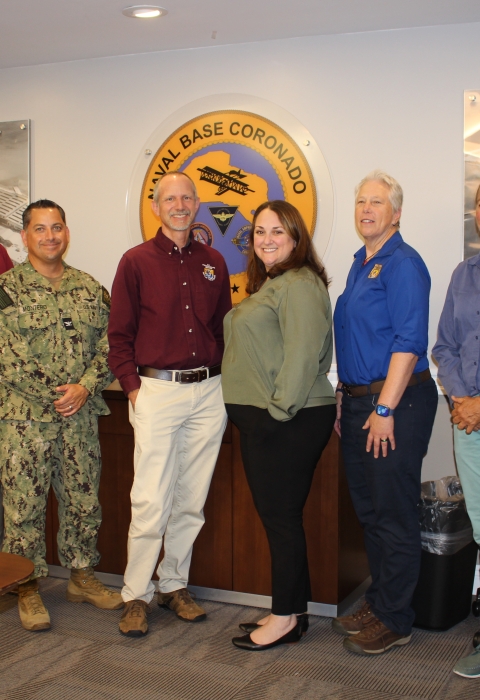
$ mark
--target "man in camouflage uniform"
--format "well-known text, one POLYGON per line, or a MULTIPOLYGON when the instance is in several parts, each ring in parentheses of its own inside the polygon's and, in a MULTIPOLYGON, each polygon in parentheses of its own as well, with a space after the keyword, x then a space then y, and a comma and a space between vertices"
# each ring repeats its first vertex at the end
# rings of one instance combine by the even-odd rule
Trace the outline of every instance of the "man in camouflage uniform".
POLYGON ((93 576, 93 568, 100 560, 96 545, 101 516, 98 492, 101 465, 98 437, 98 416, 109 412, 100 392, 112 379, 107 363, 108 344, 106 336, 110 301, 108 292, 89 275, 65 264, 62 258, 70 240, 63 209, 49 199, 29 204, 23 215, 22 239, 28 250, 27 261, 4 274, 0 280, 0 465, 4 502, 5 533, 2 551, 20 554, 31 559, 35 566, 31 580, 19 586, 19 613, 23 627, 32 631, 50 628, 50 619, 39 593, 38 578, 47 576, 45 537, 45 518, 48 492, 51 483, 59 504, 58 552, 61 565, 71 569, 66 598, 73 602, 89 602, 102 609, 117 609, 123 605, 120 595, 107 589, 93 576))

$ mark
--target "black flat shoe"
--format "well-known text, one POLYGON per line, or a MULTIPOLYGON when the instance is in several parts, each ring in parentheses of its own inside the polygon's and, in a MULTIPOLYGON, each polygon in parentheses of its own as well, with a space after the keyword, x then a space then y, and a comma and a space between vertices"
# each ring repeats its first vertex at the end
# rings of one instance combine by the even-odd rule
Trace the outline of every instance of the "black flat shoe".
MULTIPOLYGON (((304 636, 308 630, 309 626, 309 617, 307 613, 297 615, 297 626, 299 626, 301 635, 304 636)), ((240 629, 245 632, 250 634, 257 629, 262 626, 257 623, 243 623, 239 625, 240 629)))
POLYGON ((251 640, 250 634, 240 637, 236 637, 232 639, 232 643, 239 648, 252 651, 259 651, 269 649, 279 645, 291 643, 297 643, 302 638, 297 624, 295 627, 280 638, 269 644, 258 644, 251 640))

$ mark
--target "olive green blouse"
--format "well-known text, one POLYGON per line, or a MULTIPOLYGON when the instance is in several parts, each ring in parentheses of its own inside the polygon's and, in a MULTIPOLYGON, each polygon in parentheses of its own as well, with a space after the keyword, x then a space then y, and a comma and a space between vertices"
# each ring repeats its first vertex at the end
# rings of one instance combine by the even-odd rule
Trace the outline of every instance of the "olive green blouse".
POLYGON ((308 268, 304 267, 299 270, 290 270, 278 277, 266 281, 258 292, 245 299, 228 313, 224 320, 225 349, 222 367, 222 389, 225 403, 249 405, 268 410, 274 420, 285 421, 291 419, 302 408, 335 403, 334 391, 327 377, 332 357, 332 323, 330 298, 322 280, 308 268))

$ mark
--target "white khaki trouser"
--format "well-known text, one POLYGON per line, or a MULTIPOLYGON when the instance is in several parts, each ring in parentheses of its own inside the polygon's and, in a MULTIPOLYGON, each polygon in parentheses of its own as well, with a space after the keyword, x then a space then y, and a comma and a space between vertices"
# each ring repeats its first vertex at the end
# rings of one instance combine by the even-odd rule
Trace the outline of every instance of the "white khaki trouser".
POLYGON ((164 557, 157 570, 160 591, 166 593, 186 587, 194 542, 204 522, 203 510, 226 424, 226 416, 221 387, 221 377, 217 376, 198 383, 184 384, 143 377, 134 410, 130 404, 130 421, 135 431, 134 481, 131 493, 132 517, 128 537, 128 562, 124 577, 123 600, 141 599, 149 603, 156 591, 151 580, 164 538, 164 557))

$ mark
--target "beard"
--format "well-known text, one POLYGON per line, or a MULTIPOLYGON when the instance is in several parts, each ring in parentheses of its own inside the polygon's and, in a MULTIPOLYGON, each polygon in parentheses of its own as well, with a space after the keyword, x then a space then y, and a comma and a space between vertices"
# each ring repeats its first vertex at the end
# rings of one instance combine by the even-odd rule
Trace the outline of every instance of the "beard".
POLYGON ((193 222, 195 214, 187 210, 180 210, 173 213, 175 214, 168 217, 168 225, 172 230, 179 231, 184 231, 190 228, 193 222), (188 217, 186 223, 177 223, 175 220, 175 216, 180 216, 178 215, 188 217))

